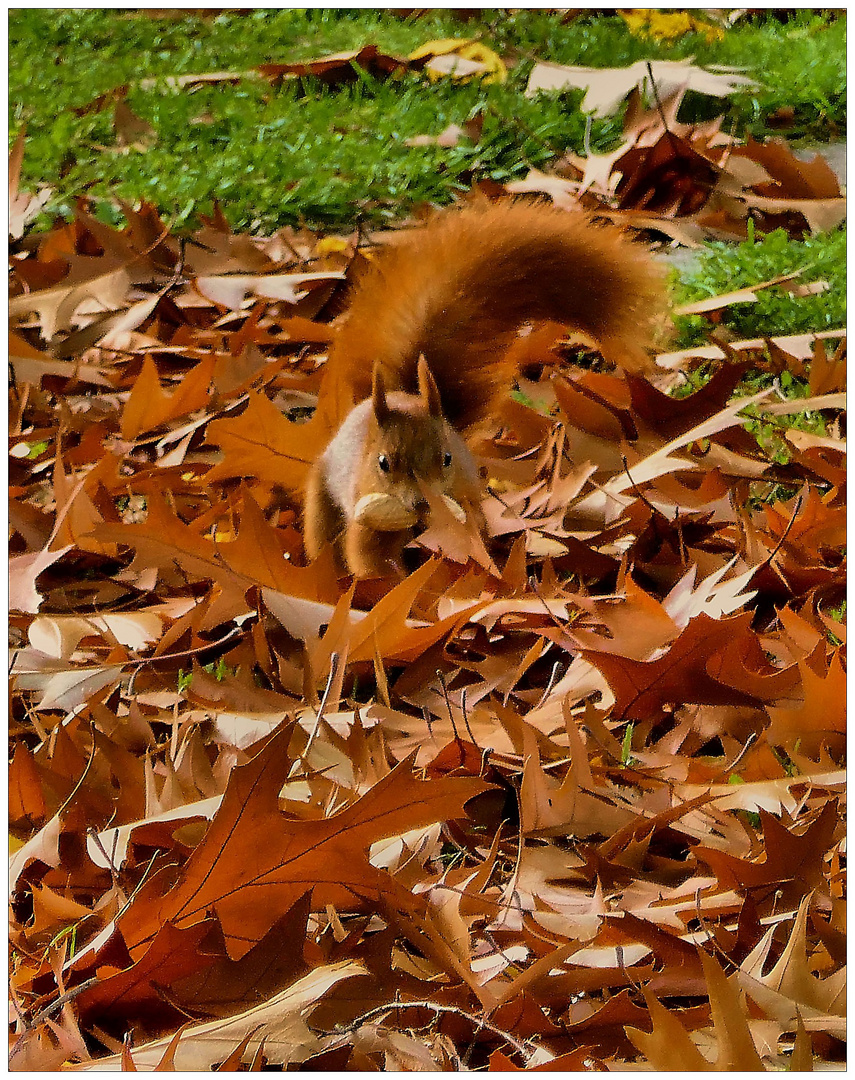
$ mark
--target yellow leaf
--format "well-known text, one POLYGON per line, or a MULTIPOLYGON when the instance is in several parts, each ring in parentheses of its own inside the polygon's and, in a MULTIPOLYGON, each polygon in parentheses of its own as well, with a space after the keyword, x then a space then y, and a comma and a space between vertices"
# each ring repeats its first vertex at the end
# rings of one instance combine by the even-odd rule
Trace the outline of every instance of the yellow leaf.
POLYGON ((339 253, 346 252, 348 248, 348 242, 339 237, 330 236, 319 240, 316 244, 316 254, 321 256, 333 253, 339 253))
POLYGON ((427 42, 410 54, 409 59, 413 61, 428 57, 431 61, 424 69, 430 81, 449 76, 459 81, 467 81, 473 78, 480 78, 485 83, 506 81, 507 71, 505 64, 494 50, 473 39, 448 38, 427 42), (445 57, 445 61, 436 61, 440 57, 445 57))
POLYGON ((409 54, 408 59, 412 61, 426 57, 442 55, 458 51, 463 47, 474 43, 474 39, 463 39, 451 38, 449 39, 439 39, 427 42, 409 54))
POLYGON ((672 41, 688 33, 695 32, 703 35, 708 42, 719 40, 723 37, 723 29, 698 19, 685 11, 667 12, 656 9, 632 9, 620 13, 631 33, 635 36, 652 38, 661 41, 672 41))
POLYGON ((483 44, 477 42, 458 50, 459 54, 465 58, 481 63, 489 69, 490 74, 483 76, 483 82, 488 83, 505 81, 507 77, 507 69, 501 58, 494 50, 483 44))

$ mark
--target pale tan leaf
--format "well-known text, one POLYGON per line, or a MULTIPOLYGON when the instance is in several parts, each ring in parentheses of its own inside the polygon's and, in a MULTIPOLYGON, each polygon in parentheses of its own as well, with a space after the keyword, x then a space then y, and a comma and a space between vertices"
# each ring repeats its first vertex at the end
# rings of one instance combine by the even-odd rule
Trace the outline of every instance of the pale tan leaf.
MULTIPOLYGON (((249 1061, 263 1039, 267 1060, 276 1064, 295 1064, 305 1060, 320 1048, 320 1041, 305 1021, 311 1010, 326 993, 343 980, 366 974, 365 968, 352 960, 317 968, 285 990, 262 1004, 232 1017, 188 1027, 178 1041, 174 1056, 174 1071, 210 1071, 213 1065, 226 1059, 235 1046, 248 1036, 245 1059, 249 1061)), ((133 1049, 131 1055, 136 1069, 150 1071, 159 1064, 172 1039, 163 1038, 133 1049)), ((80 1071, 121 1071, 121 1055, 112 1055, 80 1067, 80 1071)))
MULTIPOLYGON (((525 94, 532 97, 541 90, 558 91, 569 89, 586 89, 586 94, 581 106, 583 111, 600 118, 612 115, 634 87, 648 86, 650 77, 647 61, 642 60, 623 68, 591 68, 540 62, 536 63, 529 78, 525 94)), ((686 61, 655 61, 649 62, 660 99, 668 96, 681 87, 703 94, 724 97, 738 89, 757 85, 754 80, 728 69, 706 70, 686 61)))
POLYGON ((41 698, 33 707, 40 710, 56 709, 71 710, 82 704, 104 687, 117 683, 122 677, 122 667, 108 665, 56 672, 48 677, 46 681, 24 676, 18 679, 19 685, 41 690, 41 698))
MULTIPOLYGON (((799 359, 808 360, 812 358, 815 342, 822 340, 838 340, 846 337, 846 329, 839 329, 803 334, 776 336, 769 339, 782 350, 799 359)), ((699 346, 679 351, 659 354, 655 360, 660 367, 670 369, 681 369, 689 359, 703 359, 726 360, 728 355, 718 345, 699 346)), ((764 338, 754 338, 729 343, 728 348, 736 352, 749 352, 763 350, 766 343, 764 338)))
POLYGON ((73 548, 71 544, 51 551, 45 550, 30 554, 11 556, 9 560, 9 610, 25 613, 37 613, 44 597, 36 589, 36 578, 73 548))
POLYGON ((128 845, 134 832, 139 829, 165 822, 175 822, 175 829, 179 827, 180 823, 197 818, 211 820, 222 802, 222 796, 215 796, 207 799, 185 804, 118 827, 109 828, 87 838, 87 847, 89 856, 94 863, 107 869, 111 867, 120 868, 125 861, 128 845))
POLYGON ((681 305, 675 308, 673 314, 678 315, 700 314, 720 310, 731 305, 756 302, 757 298, 756 293, 760 291, 792 280, 801 275, 802 269, 786 274, 780 275, 772 279, 752 285, 743 289, 705 298, 701 300, 681 305))
POLYGON ((50 656, 66 659, 70 657, 83 637, 106 634, 136 652, 157 639, 164 627, 161 618, 153 613, 141 611, 123 614, 118 613, 84 618, 73 616, 41 616, 32 621, 28 631, 28 637, 31 645, 50 656))
POLYGON ((198 277, 194 280, 196 288, 205 299, 232 310, 241 310, 248 296, 257 296, 294 304, 308 293, 307 287, 316 282, 331 282, 344 279, 344 272, 325 271, 291 274, 254 275, 238 274, 198 277))
POLYGON ((123 266, 114 266, 96 273, 90 277, 72 284, 61 284, 52 288, 24 294, 10 299, 8 309, 10 316, 22 316, 35 312, 39 314, 41 335, 46 340, 51 340, 58 332, 69 328, 75 311, 87 300, 93 300, 102 311, 114 311, 123 306, 130 283, 129 271, 123 266))

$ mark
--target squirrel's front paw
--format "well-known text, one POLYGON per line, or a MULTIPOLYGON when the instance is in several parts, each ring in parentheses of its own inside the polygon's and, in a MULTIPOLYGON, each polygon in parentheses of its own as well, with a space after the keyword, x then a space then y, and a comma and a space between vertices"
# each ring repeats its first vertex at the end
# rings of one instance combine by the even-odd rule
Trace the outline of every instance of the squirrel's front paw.
POLYGON ((348 568, 355 577, 361 579, 381 577, 403 578, 407 575, 403 560, 403 549, 412 537, 412 530, 378 530, 363 523, 354 522, 348 529, 345 538, 345 558, 348 568))
POLYGON ((392 578, 400 580, 407 576, 407 572, 401 560, 394 558, 372 557, 367 559, 363 559, 351 566, 351 571, 356 579, 362 580, 382 578, 392 578))

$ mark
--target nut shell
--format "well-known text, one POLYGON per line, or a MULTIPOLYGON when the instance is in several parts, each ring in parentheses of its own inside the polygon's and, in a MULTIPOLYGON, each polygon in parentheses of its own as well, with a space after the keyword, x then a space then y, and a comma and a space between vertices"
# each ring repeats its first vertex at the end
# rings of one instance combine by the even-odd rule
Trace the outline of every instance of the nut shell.
POLYGON ((396 496, 380 492, 374 492, 363 496, 356 504, 354 515, 356 522, 374 530, 382 532, 393 532, 413 527, 418 522, 418 515, 413 511, 406 508, 396 496))

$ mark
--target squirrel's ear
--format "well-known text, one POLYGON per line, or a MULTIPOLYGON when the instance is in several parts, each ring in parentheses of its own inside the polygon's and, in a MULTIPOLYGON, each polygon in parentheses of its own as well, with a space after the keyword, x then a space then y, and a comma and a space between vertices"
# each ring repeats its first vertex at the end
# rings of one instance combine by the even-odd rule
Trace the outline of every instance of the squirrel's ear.
POLYGON ((379 364, 375 363, 373 370, 372 383, 372 401, 373 409, 377 422, 382 426, 389 416, 389 410, 387 402, 385 386, 382 370, 379 364))
POLYGON ((442 415, 442 405, 438 387, 425 359, 424 355, 420 355, 418 363, 418 379, 420 395, 430 415, 438 417, 442 415))

